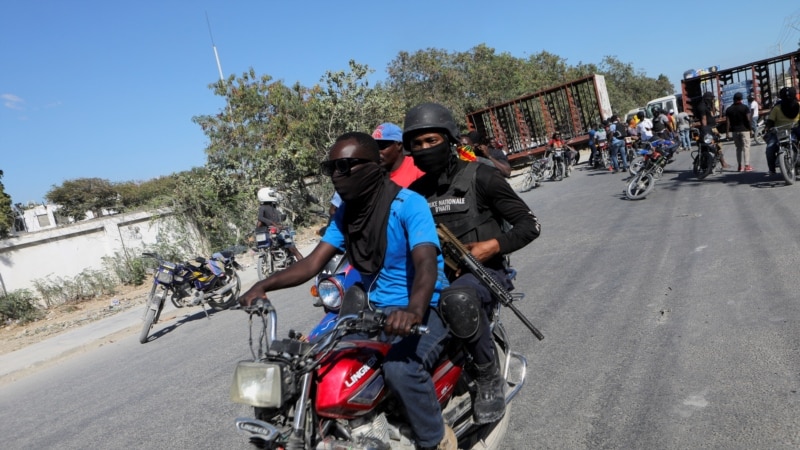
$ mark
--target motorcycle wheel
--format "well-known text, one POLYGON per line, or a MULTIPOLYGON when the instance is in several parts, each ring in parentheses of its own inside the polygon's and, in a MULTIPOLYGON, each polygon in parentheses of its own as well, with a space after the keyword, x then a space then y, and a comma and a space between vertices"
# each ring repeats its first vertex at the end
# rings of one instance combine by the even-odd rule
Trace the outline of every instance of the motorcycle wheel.
POLYGON ((237 303, 241 285, 240 277, 236 271, 231 269, 226 272, 229 277, 235 280, 235 286, 229 291, 221 296, 219 300, 209 299, 208 302, 209 306, 216 310, 220 310, 229 309, 237 303))
POLYGON ((707 152, 701 152, 698 157, 699 163, 697 173, 698 178, 701 180, 705 178, 713 172, 715 164, 715 160, 714 156, 707 152))
POLYGON ((644 173, 643 174, 639 174, 632 179, 627 186, 625 193, 627 198, 633 200, 637 200, 645 198, 653 189, 655 185, 655 179, 651 173, 644 173))
POLYGON ((535 186, 535 175, 534 175, 529 171, 525 176, 522 183, 521 188, 521 192, 525 192, 530 190, 531 189, 535 186))
POLYGON ((554 177, 556 181, 560 181, 563 180, 564 174, 564 167, 563 163, 560 162, 556 164, 555 169, 554 177))
POLYGON ((643 168, 645 163, 644 161, 644 157, 639 156, 630 161, 629 168, 629 173, 634 176, 638 174, 639 171, 643 168))
POLYGON ((782 149, 782 152, 778 157, 779 162, 782 175, 787 185, 791 185, 795 183, 796 179, 796 166, 798 155, 798 150, 796 144, 789 144, 788 148, 782 149))
POLYGON ((139 336, 139 340, 141 344, 148 342, 149 333, 152 327, 157 321, 157 317, 160 313, 163 307, 164 298, 167 294, 166 289, 161 285, 155 283, 151 290, 146 303, 147 307, 143 325, 139 336), (159 298, 160 303, 157 309, 152 309, 150 306, 155 298, 159 298))
POLYGON ((259 253, 257 260, 257 272, 258 280, 260 281, 266 278, 268 275, 267 271, 269 267, 267 260, 268 256, 268 252, 261 250, 259 253))

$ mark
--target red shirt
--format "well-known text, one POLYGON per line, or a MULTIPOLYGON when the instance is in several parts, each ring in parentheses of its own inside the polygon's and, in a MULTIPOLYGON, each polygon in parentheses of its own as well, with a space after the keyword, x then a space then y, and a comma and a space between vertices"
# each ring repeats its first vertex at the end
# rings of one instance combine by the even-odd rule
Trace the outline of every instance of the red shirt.
POLYGON ((390 173, 390 179, 402 187, 407 188, 411 183, 425 174, 414 164, 412 157, 406 155, 401 164, 396 170, 390 173))

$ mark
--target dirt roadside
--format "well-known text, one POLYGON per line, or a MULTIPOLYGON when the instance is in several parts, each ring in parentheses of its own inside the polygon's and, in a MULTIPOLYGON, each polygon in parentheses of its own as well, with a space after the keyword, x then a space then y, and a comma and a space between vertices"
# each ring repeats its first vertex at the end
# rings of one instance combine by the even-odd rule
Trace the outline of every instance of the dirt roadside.
MULTIPOLYGON (((141 308, 144 312, 144 305, 151 286, 148 279, 144 284, 139 286, 118 286, 114 294, 106 295, 76 303, 61 305, 44 311, 44 317, 36 321, 25 324, 11 324, 0 327, 0 356, 40 342, 75 328, 85 326, 102 319, 132 308, 141 308)), ((317 227, 297 231, 295 239, 299 248, 312 244, 319 239, 316 235, 317 227)), ((252 265, 254 261, 251 251, 237 257, 237 261, 244 266, 252 265)))

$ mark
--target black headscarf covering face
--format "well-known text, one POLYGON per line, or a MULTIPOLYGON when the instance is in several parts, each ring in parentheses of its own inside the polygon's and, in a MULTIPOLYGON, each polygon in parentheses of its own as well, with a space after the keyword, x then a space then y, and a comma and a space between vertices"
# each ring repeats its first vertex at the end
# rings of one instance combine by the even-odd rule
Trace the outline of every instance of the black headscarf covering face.
POLYGON ((346 250, 354 267, 361 272, 369 274, 375 273, 381 269, 387 248, 387 226, 391 204, 401 187, 390 180, 383 169, 376 163, 367 163, 345 175, 334 173, 331 180, 344 202, 344 226, 343 233, 345 237, 346 250))
POLYGON ((796 96, 796 92, 794 88, 788 88, 784 90, 782 89, 780 93, 780 101, 781 99, 780 107, 782 112, 785 117, 790 118, 796 118, 800 112, 800 105, 797 100, 796 96))

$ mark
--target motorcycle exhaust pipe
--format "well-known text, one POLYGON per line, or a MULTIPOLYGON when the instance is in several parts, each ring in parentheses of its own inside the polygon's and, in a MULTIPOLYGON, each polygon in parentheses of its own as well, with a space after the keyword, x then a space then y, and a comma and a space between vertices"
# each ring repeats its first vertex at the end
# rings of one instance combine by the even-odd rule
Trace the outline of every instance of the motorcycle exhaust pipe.
POLYGON ((203 301, 216 295, 223 295, 232 290, 237 284, 237 280, 234 278, 232 281, 219 290, 208 292, 203 295, 203 301))

